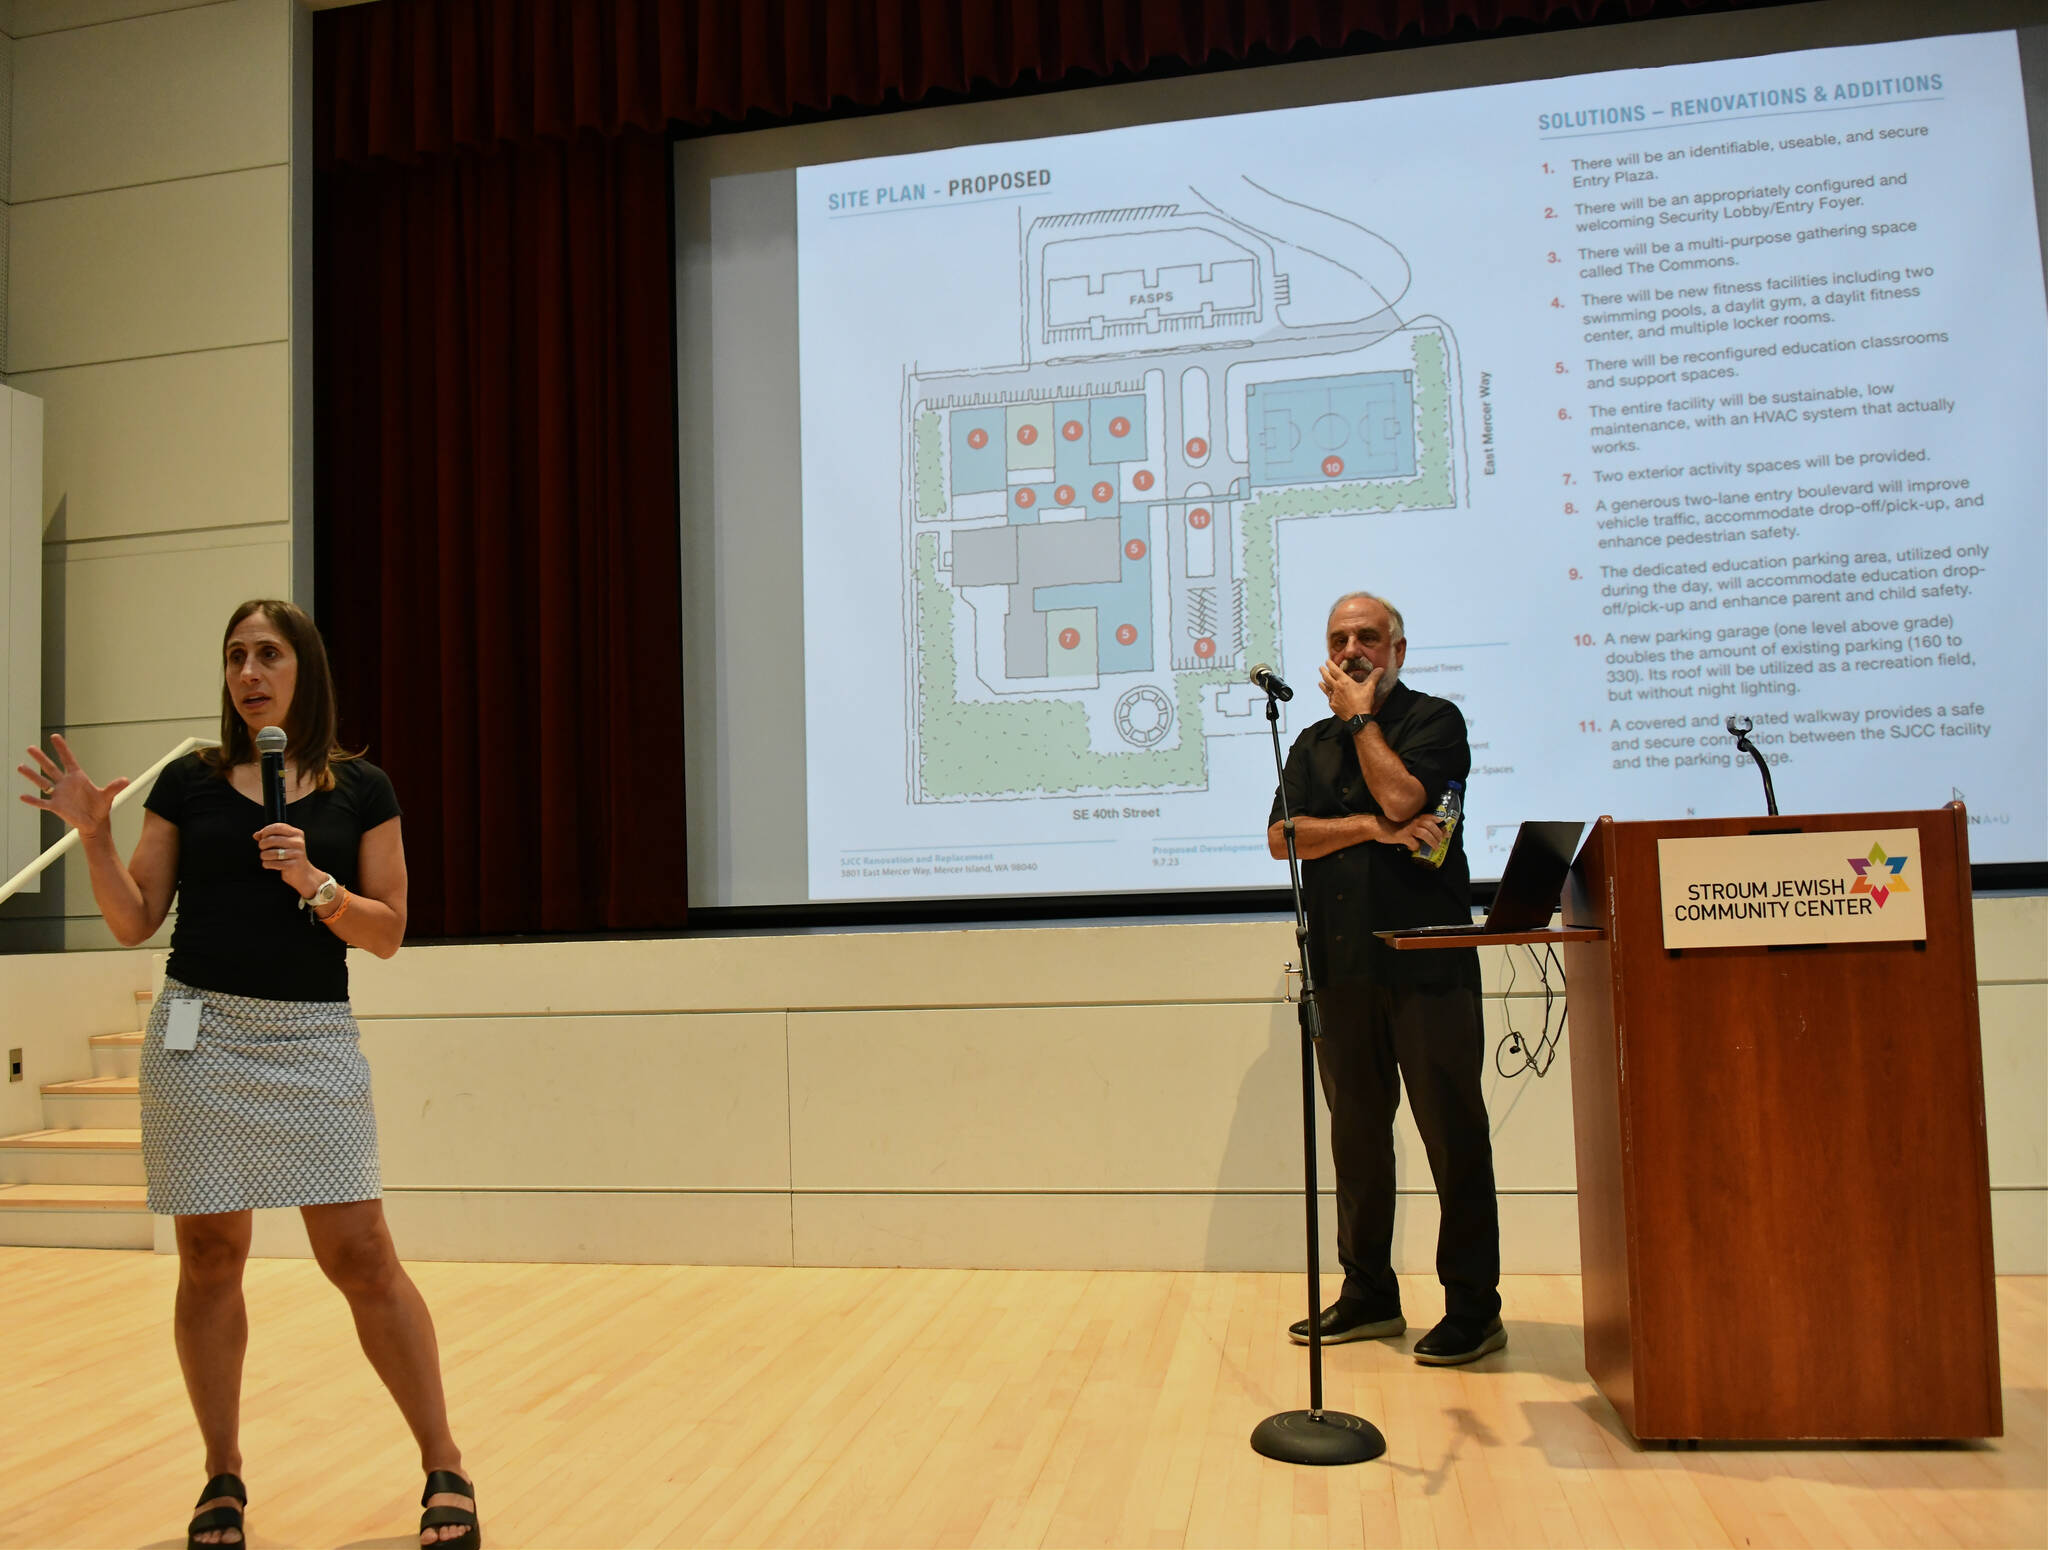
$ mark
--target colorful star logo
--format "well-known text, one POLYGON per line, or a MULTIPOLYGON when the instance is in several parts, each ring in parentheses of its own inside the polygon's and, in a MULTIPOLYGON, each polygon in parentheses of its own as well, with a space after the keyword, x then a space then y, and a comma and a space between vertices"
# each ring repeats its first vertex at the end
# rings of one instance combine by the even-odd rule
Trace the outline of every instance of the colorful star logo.
POLYGON ((1851 895, 1869 895, 1880 909, 1892 893, 1904 893, 1912 891, 1903 880, 1903 872, 1909 858, 1905 856, 1887 856, 1880 846, 1874 844, 1867 858, 1849 858, 1849 864, 1858 875, 1850 890, 1851 895))

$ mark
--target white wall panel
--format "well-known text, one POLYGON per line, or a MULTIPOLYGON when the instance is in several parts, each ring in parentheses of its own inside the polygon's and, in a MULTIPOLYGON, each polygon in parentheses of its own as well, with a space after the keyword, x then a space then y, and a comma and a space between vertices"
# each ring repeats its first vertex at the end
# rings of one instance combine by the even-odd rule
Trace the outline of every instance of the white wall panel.
MULTIPOLYGON (((1288 1268, 1301 1245, 1297 1042, 1290 1008, 1267 1001, 1173 1002, 1184 982, 1245 983, 1239 948, 1262 949, 1285 923, 1189 923, 416 948, 389 964, 353 953, 352 971, 378 1084, 393 1214, 414 1257, 676 1259, 690 1262, 1288 1268), (673 1002, 711 1005, 779 998, 787 1008, 787 1074, 777 1051, 784 1010, 675 1014, 673 1002), (1107 989, 1118 964, 1126 1005, 1038 1005, 1061 988, 1107 989), (842 1007, 851 998, 906 993, 972 995, 956 1005, 842 1007), (630 1004, 623 1016, 590 1016, 591 1003, 630 1004), (989 1005, 993 988, 1027 1004, 989 1005)), ((1577 1264, 1568 1034, 1546 1078, 1490 1071, 1508 1015, 1533 1033, 1535 998, 1488 998, 1486 1095, 1494 1122, 1505 1266, 1513 1272, 1570 1272, 1577 1264)), ((2003 1274, 2048 1270, 2043 1079, 2047 952, 2010 964, 2031 978, 1982 990, 1996 1261, 2003 1274)), ((1428 1274, 1438 1215, 1405 1103, 1397 1123, 1397 1267, 1428 1274)), ((1984 900, 1987 937, 2025 926, 2024 902, 1984 900)))
MULTIPOLYGON (((768 937, 728 936, 682 940, 482 945, 447 950, 430 968, 403 957, 374 967, 361 981, 359 1006, 368 1013, 522 1011, 542 994, 557 1012, 745 1008, 848 1008, 1274 1001, 1283 991, 1282 965, 1294 955, 1292 922, 1265 920, 1137 925, 857 931, 768 937)), ((1489 991, 1507 981, 1506 952, 1490 950, 1480 956, 1489 991)), ((1517 962, 1517 995, 1535 988, 1534 970, 1525 954, 1517 962)))
POLYGON ((1980 986, 1979 1003, 1982 1034, 1989 1171, 1992 1185, 2048 1188, 2048 984, 2038 983, 1980 986))
POLYGON ((782 1194, 602 1193, 575 1194, 395 1191, 386 1197, 386 1212, 398 1241, 410 1258, 478 1261, 749 1265, 791 1263, 788 1196, 782 1194))
POLYGON ((8 300, 10 287, 13 216, 13 205, 0 203, 0 372, 4 372, 8 354, 8 300))
POLYGON ((2048 973, 2048 893, 2018 894, 1982 894, 1974 899, 1973 924, 1979 983, 2043 980, 2048 973))
POLYGON ((1995 1274, 2040 1276, 2048 1273, 2048 1189, 1993 1189, 1991 1199, 1995 1274))
POLYGON ((950 929, 767 936, 723 936, 676 940, 466 946, 441 950, 430 963, 404 956, 366 968, 357 990, 359 1010, 369 1015, 519 1012, 544 1003, 558 1013, 585 1011, 917 1007, 1154 1002, 1272 1001, 1280 993, 1283 950, 1293 942, 1291 925, 1263 921, 1098 928, 1067 926, 995 930, 950 929))
POLYGON ((293 509, 289 447, 291 400, 289 345, 276 343, 15 375, 12 385, 43 397, 47 406, 44 502, 53 515, 62 504, 63 539, 74 542, 140 534, 282 523, 293 509))
MULTIPOLYGON (((796 1188, 998 1190, 1023 1188, 1232 1190, 1294 1187, 1301 1169, 1299 1040, 1291 1008, 1252 1004, 794 1014, 790 1018, 790 1088, 793 1172, 796 1188)), ((1501 1002, 1488 999, 1485 1092, 1493 1119, 1496 1174, 1505 1186, 1569 1192, 1575 1187, 1569 1063, 1561 1051, 1547 1078, 1498 1076, 1492 1057, 1505 1028, 1501 1002)), ((1430 1189, 1429 1165, 1405 1098, 1395 1121, 1397 1178, 1403 1188, 1430 1189)), ((1319 1098, 1317 1122, 1328 1185, 1328 1115, 1319 1098)))
POLYGON ((11 34, 18 39, 66 29, 94 26, 109 22, 191 8, 221 4, 223 0, 12 0, 11 34))
MULTIPOLYGON (((797 1194, 791 1203, 796 1264, 808 1266, 1270 1270, 1300 1265, 1305 1251, 1302 1196, 1265 1194, 1217 1197, 1136 1193, 1094 1194, 914 1194, 881 1193, 797 1194)), ((1323 1267, 1335 1268, 1334 1204, 1326 1194, 1319 1208, 1323 1267)))
POLYGON ((56 650, 45 657, 45 713, 60 725, 192 718, 217 719, 220 676, 219 641, 232 608, 249 597, 279 595, 290 583, 289 545, 282 540, 94 556, 45 555, 45 620, 62 622, 56 650))
MULTIPOLYGON (((1137 1194, 799 1194, 792 1202, 796 1264, 812 1266, 1280 1270, 1303 1267, 1306 1214, 1300 1193, 1220 1196, 1137 1194)), ((1577 1273, 1579 1262, 1575 1197, 1534 1193, 1500 1199, 1503 1261, 1511 1273, 1577 1273)), ((1433 1275, 1439 1214, 1433 1195, 1404 1192, 1397 1197, 1392 1263, 1400 1274, 1433 1275)), ((1319 1198, 1320 1268, 1336 1272, 1334 1199, 1327 1192, 1319 1198)), ((1427 1327, 1443 1310, 1433 1299, 1404 1309, 1411 1324, 1427 1327)))
MULTIPOLYGON (((41 736, 43 670, 42 553, 45 406, 40 398, 0 386, 0 728, 9 744, 18 748, 41 736)), ((0 876, 10 877, 32 862, 42 847, 38 842, 40 813, 12 801, 0 821, 0 876)), ((39 878, 25 885, 32 890, 41 887, 39 878)))
MULTIPOLYGON (((0 202, 11 202, 13 198, 12 141, 14 87, 13 83, 16 40, 8 30, 8 13, 0 6, 0 202)), ((0 303, 4 303, 4 288, 0 288, 0 303)), ((0 353, 0 363, 4 363, 4 353, 0 353)))
POLYGON ((782 1013, 372 1020, 363 1025, 363 1049, 372 1066, 380 1114, 385 1182, 393 1188, 524 1188, 549 1186, 621 1190, 787 1190, 790 1176, 784 1018, 782 1013))
MULTIPOLYGON (((384 1195, 385 1214, 401 1257, 409 1261, 736 1265, 786 1265, 791 1263, 788 1195, 743 1193, 431 1191, 390 1190, 384 1195)), ((296 1209, 255 1212, 251 1254, 263 1258, 311 1258, 310 1245, 296 1209)), ((155 1252, 176 1253, 169 1217, 155 1217, 155 1252)))
MULTIPOLYGON (((1569 1034, 1554 1044, 1544 1077, 1520 1069, 1520 1056, 1504 1056, 1506 1069, 1521 1073, 1504 1078, 1496 1061, 1511 1018, 1526 1047, 1536 1041, 1542 1026, 1541 1011, 1520 999, 1487 998, 1484 1004, 1486 1032, 1482 1088, 1492 1124, 1495 1175, 1498 1188, 1569 1193, 1576 1189, 1576 1161, 1572 1115, 1571 1056, 1569 1034)), ((1397 1171, 1400 1187, 1427 1190, 1432 1187, 1426 1159, 1405 1095, 1396 1123, 1397 1171)))
POLYGON ((230 0, 18 39, 16 56, 20 80, 13 115, 16 203, 286 162, 289 158, 288 107, 291 0, 230 0))
POLYGON ((289 172, 280 166, 54 199, 13 207, 11 244, 9 368, 17 372, 286 339, 289 327, 289 172))
POLYGON ((1110 1190, 1286 1186, 1300 1176, 1298 1036, 1288 1009, 1271 1006, 1186 1005, 1109 1008, 1001 1009, 791 1015, 790 1024, 791 1172, 797 1188, 918 1189, 1076 1188, 1110 1190))

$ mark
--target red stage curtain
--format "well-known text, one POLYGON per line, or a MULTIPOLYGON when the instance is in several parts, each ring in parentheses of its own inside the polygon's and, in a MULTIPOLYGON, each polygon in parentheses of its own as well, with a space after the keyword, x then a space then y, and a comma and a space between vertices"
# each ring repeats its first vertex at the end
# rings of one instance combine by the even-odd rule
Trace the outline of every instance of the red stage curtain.
POLYGON ((333 648, 346 737, 390 769, 406 810, 414 931, 423 936, 619 930, 681 925, 685 914, 682 855, 680 625, 667 141, 661 134, 633 131, 394 167, 328 169, 316 193, 316 448, 320 616, 333 648))
POLYGON ((1741 7, 1746 0, 383 0, 322 12, 317 19, 319 157, 323 163, 409 157, 634 128, 654 130, 855 106, 1011 87, 1026 77, 1048 86, 1078 72, 1098 78, 1144 72, 1163 62, 1231 64, 1253 57, 1482 36, 1502 29, 1741 7))
POLYGON ((677 928, 685 923, 677 482, 667 134, 674 129, 1016 86, 1422 41, 1538 26, 1776 3, 1772 0, 377 0, 315 17, 315 389, 317 607, 334 652, 346 736, 390 768, 409 815, 413 932, 422 937, 677 928))

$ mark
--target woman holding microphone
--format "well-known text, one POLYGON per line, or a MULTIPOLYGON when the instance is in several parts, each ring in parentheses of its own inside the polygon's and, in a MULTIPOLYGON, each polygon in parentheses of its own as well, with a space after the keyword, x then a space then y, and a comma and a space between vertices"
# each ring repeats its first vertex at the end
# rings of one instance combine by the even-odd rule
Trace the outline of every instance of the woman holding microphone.
POLYGON ((383 771, 338 749, 335 697, 324 645, 310 617, 289 602, 256 599, 235 609, 224 638, 220 745, 170 764, 147 798, 142 838, 125 866, 114 848, 109 815, 125 779, 96 786, 59 735, 18 769, 38 787, 22 800, 62 818, 79 832, 99 910, 124 946, 149 939, 179 897, 165 986, 148 1022, 140 1074, 142 1142, 151 1211, 175 1216, 180 1269, 174 1321, 177 1352, 205 1448, 207 1481, 188 1531, 188 1545, 236 1545, 244 1540, 238 1405, 248 1325, 241 1287, 255 1209, 298 1206, 320 1267, 347 1298, 363 1348, 417 1438, 426 1475, 420 1543, 481 1550, 473 1490, 449 1430, 431 1315, 398 1259, 384 1218, 370 1077, 348 1001, 346 951, 352 945, 391 958, 405 935, 407 878, 397 797, 383 771), (285 822, 267 823, 254 734, 267 726, 286 731, 285 822))

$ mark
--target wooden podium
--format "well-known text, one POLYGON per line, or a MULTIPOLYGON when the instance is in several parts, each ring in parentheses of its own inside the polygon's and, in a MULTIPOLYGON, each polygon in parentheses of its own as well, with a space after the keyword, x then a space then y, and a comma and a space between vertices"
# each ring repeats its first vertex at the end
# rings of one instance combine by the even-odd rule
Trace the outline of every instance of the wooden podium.
POLYGON ((1564 925, 1601 936, 1562 943, 1569 993, 1587 1371, 1634 1434, 1642 1439, 1977 1438, 2003 1434, 1966 815, 1954 804, 1939 811, 1648 823, 1598 822, 1575 865, 1564 904, 1564 925), (1667 951, 1660 902, 1659 839, 1870 829, 1918 830, 1926 941, 1667 951))

